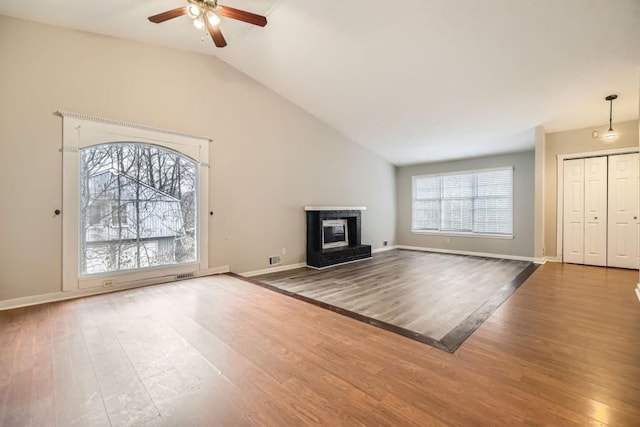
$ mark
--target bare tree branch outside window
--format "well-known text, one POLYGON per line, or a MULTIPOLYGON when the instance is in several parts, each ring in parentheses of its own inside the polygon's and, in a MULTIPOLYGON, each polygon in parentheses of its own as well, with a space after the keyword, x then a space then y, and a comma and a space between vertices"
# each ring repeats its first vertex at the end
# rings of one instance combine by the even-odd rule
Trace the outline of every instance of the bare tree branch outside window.
POLYGON ((81 223, 81 271, 83 275, 195 262, 197 258, 196 226, 197 164, 189 158, 171 150, 147 144, 128 142, 118 142, 87 147, 81 150, 80 195, 81 223))

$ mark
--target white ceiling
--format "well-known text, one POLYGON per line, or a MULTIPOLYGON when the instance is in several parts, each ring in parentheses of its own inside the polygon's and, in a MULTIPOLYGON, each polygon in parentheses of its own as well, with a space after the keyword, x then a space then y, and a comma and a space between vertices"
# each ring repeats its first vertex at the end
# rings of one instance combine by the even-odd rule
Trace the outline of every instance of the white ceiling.
POLYGON ((637 119, 640 73, 640 0, 400 0, 384 2, 380 0, 226 0, 226 5, 268 15, 268 26, 260 28, 224 19, 221 27, 230 46, 217 50, 207 37, 204 42, 185 16, 159 25, 149 23, 145 17, 183 5, 183 0, 154 0, 135 2, 127 0, 94 1, 80 0, 0 0, 1 14, 214 55, 252 77, 352 139, 397 165, 427 162, 523 150, 533 147, 533 127, 543 125, 548 132, 600 125, 608 122, 609 106, 603 97, 614 92, 620 96, 614 103, 614 122, 637 119))

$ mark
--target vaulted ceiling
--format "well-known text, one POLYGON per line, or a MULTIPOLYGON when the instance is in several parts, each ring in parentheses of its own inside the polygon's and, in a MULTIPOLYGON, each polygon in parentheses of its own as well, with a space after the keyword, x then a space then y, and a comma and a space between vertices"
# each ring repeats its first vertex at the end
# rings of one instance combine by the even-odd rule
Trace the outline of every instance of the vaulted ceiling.
POLYGON ((214 55, 242 71, 347 136, 395 164, 400 165, 523 150, 533 147, 533 128, 541 124, 549 132, 599 125, 608 122, 609 106, 604 97, 612 92, 620 95, 614 104, 614 122, 638 118, 640 67, 640 0, 400 0, 389 2, 378 0, 225 0, 222 4, 269 16, 265 29, 223 19, 221 27, 230 45, 220 50, 193 28, 186 16, 158 25, 149 23, 145 17, 186 4, 184 0, 113 1, 60 0, 0 0, 0 14, 214 55))

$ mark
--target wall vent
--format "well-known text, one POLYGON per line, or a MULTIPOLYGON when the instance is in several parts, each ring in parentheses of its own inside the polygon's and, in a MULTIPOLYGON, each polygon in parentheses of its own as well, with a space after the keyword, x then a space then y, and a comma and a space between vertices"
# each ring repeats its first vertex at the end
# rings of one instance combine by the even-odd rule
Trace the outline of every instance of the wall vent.
POLYGON ((278 255, 274 255, 276 256, 270 256, 269 259, 269 266, 272 266, 281 264, 281 257, 278 255))
POLYGON ((176 275, 176 280, 180 280, 189 279, 194 277, 194 273, 182 273, 184 274, 180 274, 176 275))

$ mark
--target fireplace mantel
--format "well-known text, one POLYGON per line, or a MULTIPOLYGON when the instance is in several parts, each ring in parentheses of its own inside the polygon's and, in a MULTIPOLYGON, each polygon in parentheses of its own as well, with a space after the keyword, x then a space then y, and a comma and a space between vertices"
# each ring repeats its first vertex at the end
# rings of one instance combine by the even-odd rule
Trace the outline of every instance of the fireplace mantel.
POLYGON ((306 211, 363 211, 367 209, 365 206, 305 206, 304 209, 306 211))

